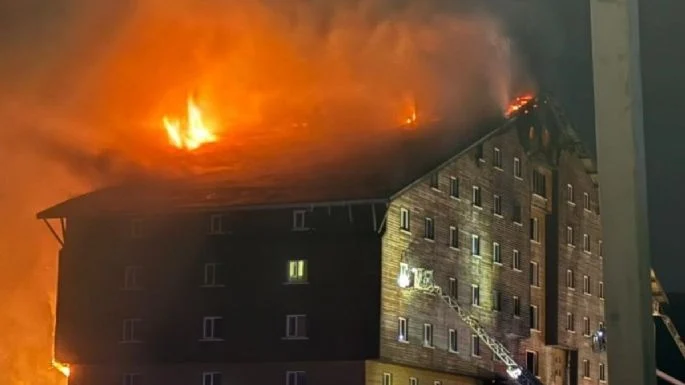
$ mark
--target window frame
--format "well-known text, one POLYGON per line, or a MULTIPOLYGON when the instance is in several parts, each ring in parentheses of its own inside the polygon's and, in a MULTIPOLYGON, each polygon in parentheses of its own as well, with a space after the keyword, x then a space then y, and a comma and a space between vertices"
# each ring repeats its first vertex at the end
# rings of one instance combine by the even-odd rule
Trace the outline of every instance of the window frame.
POLYGON ((481 306, 480 293, 480 288, 478 284, 472 284, 471 287, 471 305, 476 307, 480 307, 481 306))
POLYGON ((286 385, 302 385, 306 384, 306 372, 301 370, 289 370, 285 372, 286 378, 286 382, 285 380, 286 385))
POLYGON ((288 260, 286 265, 287 269, 286 274, 286 284, 309 284, 308 275, 308 259, 301 258, 297 259, 288 260))
POLYGON ((142 338, 138 335, 140 334, 139 330, 143 320, 139 317, 134 318, 126 318, 122 320, 122 333, 120 343, 138 343, 142 342, 142 338))
POLYGON ((502 265, 502 259, 501 246, 499 242, 492 242, 492 260, 494 264, 498 265, 502 265))
POLYGON ((478 208, 482 209, 482 191, 480 186, 474 185, 472 187, 472 206, 478 208))
POLYGON ((424 323, 423 328, 423 346, 429 348, 434 348, 434 334, 433 325, 429 323, 424 323))
POLYGON ((222 385, 222 373, 218 371, 210 371, 206 372, 202 372, 202 385, 222 385), (218 376, 218 380, 217 382, 217 378, 218 376))
POLYGON ((530 286, 536 288, 540 288, 539 266, 538 262, 532 261, 530 261, 529 264, 529 276, 530 286))
POLYGON ((295 209, 292 213, 292 220, 293 218, 292 227, 292 231, 305 231, 309 229, 306 222, 307 216, 307 209, 295 209))
POLYGON ((471 252, 472 256, 480 258, 481 256, 481 243, 480 236, 476 234, 472 234, 471 239, 472 240, 471 245, 471 252))
POLYGON ((286 317, 285 334, 284 339, 293 340, 299 340, 308 339, 308 318, 306 314, 287 314, 286 317), (294 333, 291 333, 291 326, 295 327, 294 328, 294 333), (300 328, 302 328, 304 332, 300 333, 300 328))
POLYGON ((493 215, 497 216, 498 217, 503 218, 502 203, 502 196, 498 194, 493 194, 493 215))
POLYGON ((404 231, 409 232, 411 231, 410 218, 410 213, 409 209, 402 207, 400 209, 400 230, 404 231))
POLYGON ((515 156, 514 159, 514 177, 521 180, 523 179, 522 176, 522 169, 521 162, 520 158, 515 156))
POLYGON ((224 330, 217 330, 222 328, 223 323, 217 328, 217 321, 223 322, 224 318, 223 316, 204 316, 202 320, 202 334, 201 341, 223 341, 222 335, 224 330))
POLYGON ((458 345, 458 332, 456 328, 448 328, 448 340, 447 338, 448 346, 448 352, 454 353, 458 353, 459 352, 458 345))
POLYGON ((460 199, 460 181, 459 177, 454 176, 450 176, 450 197, 454 199, 460 199))
POLYGON ((520 250, 516 249, 513 249, 512 254, 512 269, 515 271, 520 272, 522 271, 521 266, 521 255, 520 250))
POLYGON ((494 148, 493 146, 493 167, 498 170, 502 171, 503 169, 503 159, 502 152, 500 148, 495 146, 494 148))
POLYGON ((424 220, 424 238, 425 240, 434 241, 435 239, 435 223, 432 217, 425 217, 424 220))
POLYGON ((398 317, 398 336, 397 338, 399 342, 408 343, 409 343, 408 328, 408 322, 407 318, 403 317, 398 317))

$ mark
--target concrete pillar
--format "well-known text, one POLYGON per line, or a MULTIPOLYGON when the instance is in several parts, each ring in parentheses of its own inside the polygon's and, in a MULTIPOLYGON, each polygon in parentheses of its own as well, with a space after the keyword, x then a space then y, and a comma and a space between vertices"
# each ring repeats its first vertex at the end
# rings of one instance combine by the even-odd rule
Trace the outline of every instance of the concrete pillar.
POLYGON ((592 43, 597 144, 604 253, 604 267, 609 383, 624 385, 652 385, 656 383, 655 353, 651 304, 649 239, 647 211, 642 95, 639 51, 638 0, 591 0, 592 43))

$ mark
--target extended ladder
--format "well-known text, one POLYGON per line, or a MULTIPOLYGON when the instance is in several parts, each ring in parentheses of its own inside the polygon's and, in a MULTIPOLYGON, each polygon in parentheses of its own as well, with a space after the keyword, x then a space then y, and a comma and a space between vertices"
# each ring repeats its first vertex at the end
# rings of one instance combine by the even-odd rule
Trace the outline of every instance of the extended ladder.
POLYGON ((682 355, 685 359, 685 345, 676 328, 669 316, 663 312, 663 305, 668 303, 668 299, 660 283, 655 274, 654 270, 652 268, 651 273, 652 301, 652 315, 655 317, 659 317, 663 322, 682 355))
POLYGON ((438 286, 434 284, 432 271, 420 269, 414 269, 410 272, 408 268, 400 273, 398 281, 400 287, 409 287, 413 274, 414 282, 413 287, 419 290, 427 293, 436 295, 444 301, 450 308, 456 312, 459 317, 507 367, 507 374, 520 385, 542 385, 541 381, 525 368, 518 364, 513 358, 512 354, 507 350, 505 346, 487 332, 485 328, 481 326, 479 322, 459 305, 456 299, 447 294, 444 294, 442 289, 438 286))

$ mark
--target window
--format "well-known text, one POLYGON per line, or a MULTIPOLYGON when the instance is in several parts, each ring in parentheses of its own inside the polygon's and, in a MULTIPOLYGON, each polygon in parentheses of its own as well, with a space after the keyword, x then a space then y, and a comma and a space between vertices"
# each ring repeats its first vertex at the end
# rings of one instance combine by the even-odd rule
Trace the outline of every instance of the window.
POLYGON ((583 372, 583 377, 588 379, 591 378, 590 375, 590 361, 588 360, 583 360, 582 370, 583 372))
POLYGON ((539 281, 539 272, 538 263, 534 262, 530 262, 530 266, 529 277, 530 285, 534 287, 539 287, 540 282, 539 281))
POLYGON ((458 352, 458 345, 457 330, 455 329, 449 329, 448 332, 448 350, 451 352, 458 352))
POLYGON ((514 204, 513 208, 512 217, 512 221, 517 224, 522 224, 522 208, 521 206, 518 202, 514 204))
POLYGON ((541 197, 546 198, 546 179, 545 175, 534 169, 533 174, 533 193, 541 197))
POLYGON ((288 283, 307 283, 307 261, 301 259, 299 260, 292 260, 288 261, 288 283))
POLYGON ((459 193, 459 187, 460 183, 459 182, 459 178, 455 177, 450 177, 450 196, 453 198, 459 198, 460 194, 459 193))
POLYGON ((287 371, 286 374, 286 385, 305 385, 306 383, 306 372, 302 371, 287 371))
POLYGON ((203 318, 203 340, 221 340, 223 332, 223 318, 218 316, 209 316, 203 318))
POLYGON ((571 289, 575 289, 575 279, 573 270, 568 269, 566 273, 566 284, 567 288, 571 289))
POLYGON ((382 380, 382 385, 392 385, 392 375, 389 373, 383 373, 382 380))
POLYGON ((133 219, 131 222, 131 237, 134 238, 142 238, 144 234, 144 221, 141 219, 133 219))
POLYGON ((458 286, 456 278, 449 278, 448 285, 448 291, 449 289, 448 295, 456 300, 458 297, 458 286))
POLYGON ((434 238, 434 225, 433 220, 432 218, 426 217, 424 222, 425 226, 424 233, 424 238, 429 240, 433 240, 434 238))
POLYGON ((601 280, 598 284, 598 295, 600 299, 604 299, 604 284, 601 280))
POLYGON ((567 227, 566 236, 567 245, 573 246, 574 244, 574 229, 572 225, 568 225, 567 227))
POLYGON ((521 178, 522 176, 521 166, 521 162, 519 158, 518 157, 514 157, 514 176, 517 178, 521 178))
POLYGON ((519 250, 514 249, 513 251, 512 260, 512 267, 514 270, 521 271, 521 261, 520 254, 519 250))
POLYGON ((517 296, 513 296, 513 313, 515 317, 520 317, 521 315, 521 309, 520 298, 517 296))
POLYGON ((222 286, 221 272, 222 270, 222 264, 218 263, 204 263, 204 275, 203 286, 210 287, 222 286))
POLYGON ((410 377, 409 380, 409 385, 418 385, 418 379, 414 377, 410 377))
POLYGON ((472 255, 476 256, 480 256, 480 237, 477 235, 472 235, 472 243, 471 247, 472 251, 472 255))
POLYGON ((492 302, 492 307, 494 311, 501 311, 502 306, 501 293, 499 290, 493 290, 492 296, 493 296, 492 302))
POLYGON ((142 383, 142 377, 140 374, 136 373, 124 373, 122 377, 122 384, 125 385, 141 385, 142 383))
POLYGON ((472 356, 479 357, 480 355, 480 340, 478 335, 473 334, 471 337, 471 352, 472 356))
POLYGON ((471 292, 472 296, 472 299, 471 304, 475 306, 480 306, 480 293, 479 286, 473 283, 471 292))
POLYGON ((589 253, 591 253, 591 248, 590 235, 588 234, 584 234, 583 237, 583 248, 584 252, 589 253))
POLYGON ((493 242, 493 262, 497 264, 501 264, 502 263, 501 252, 501 247, 499 243, 495 242, 493 242))
POLYGON ((426 347, 433 347, 433 325, 428 323, 424 323, 423 334, 423 345, 426 347))
POLYGON ((526 354, 526 369, 531 373, 536 376, 540 375, 539 374, 538 369, 538 360, 537 353, 533 351, 527 351, 526 354))
POLYGON ((124 319, 122 323, 122 342, 140 342, 140 326, 143 320, 135 318, 137 319, 124 319))
POLYGON ((294 210, 293 213, 293 230, 305 230, 307 229, 306 224, 306 210, 294 210))
POLYGON ((539 316, 538 307, 534 305, 530 305, 530 328, 534 330, 539 330, 539 316))
POLYGON ((493 198, 493 213, 496 215, 502 216, 502 200, 500 195, 495 194, 493 198))
POLYGON ((566 197, 568 203, 573 203, 575 202, 574 197, 574 192, 573 185, 571 184, 567 184, 567 188, 566 197))
POLYGON ((531 218, 530 221, 530 239, 535 242, 540 242, 539 222, 538 218, 531 218))
POLYGON ((590 320, 588 317, 583 317, 583 335, 585 336, 589 336, 591 335, 591 331, 590 320))
POLYGON ((398 320, 398 340, 402 342, 408 342, 408 322, 406 318, 399 317, 398 320))
POLYGON ((142 271, 142 267, 138 266, 126 266, 124 274, 124 290, 138 290, 142 289, 141 280, 142 271))
POLYGON ((605 364, 601 363, 599 365, 599 380, 603 382, 606 381, 606 373, 605 364))
POLYGON ((604 241, 600 240, 598 242, 598 254, 600 258, 603 258, 603 242, 604 241))
POLYGON ((589 211, 590 211, 590 198, 588 193, 584 193, 583 196, 583 204, 584 210, 589 211))
POLYGON ((286 338, 295 339, 300 339, 307 338, 307 322, 306 315, 286 315, 286 338))
POLYGON ((575 332, 574 317, 573 313, 569 313, 571 312, 567 313, 566 330, 571 332, 575 332))
POLYGON ((476 159, 480 161, 485 161, 484 157, 483 144, 478 144, 476 147, 476 159))
POLYGON ((400 227, 401 229, 406 231, 410 231, 410 215, 409 211, 405 208, 401 208, 400 211, 400 227))
POLYGON ((584 294, 591 294, 591 281, 589 276, 585 275, 584 274, 583 281, 583 290, 584 294))
POLYGON ((222 374, 219 372, 203 372, 202 377, 202 385, 222 385, 222 374))
POLYGON ((450 226, 449 231, 449 246, 452 248, 458 249, 459 247, 459 242, 458 231, 456 227, 454 226, 450 226))
POLYGON ((223 234, 224 232, 224 216, 219 214, 214 214, 210 216, 210 226, 209 233, 212 234, 223 234))
POLYGON ((494 167, 497 168, 502 169, 502 154, 500 149, 496 147, 494 147, 493 152, 493 159, 494 167))
POLYGON ((472 204, 477 207, 482 207, 481 192, 481 190, 479 186, 473 186, 472 199, 472 204))
POLYGON ((437 172, 433 172, 430 176, 429 184, 431 188, 438 190, 439 188, 439 173, 437 172))
POLYGON ((442 385, 442 382, 438 380, 437 380, 433 382, 433 385, 442 385))

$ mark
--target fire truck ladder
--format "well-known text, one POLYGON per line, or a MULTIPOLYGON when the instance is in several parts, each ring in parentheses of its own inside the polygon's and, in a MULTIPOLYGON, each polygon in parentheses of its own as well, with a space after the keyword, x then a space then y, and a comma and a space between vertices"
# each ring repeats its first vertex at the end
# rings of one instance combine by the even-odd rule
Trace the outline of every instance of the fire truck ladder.
POLYGON ((472 316, 467 312, 457 303, 456 299, 447 294, 444 294, 442 289, 438 286, 434 284, 432 271, 420 269, 413 269, 411 272, 407 271, 401 272, 398 281, 400 287, 406 288, 410 286, 411 278, 412 274, 414 277, 414 288, 426 293, 436 295, 444 301, 450 308, 456 312, 459 317, 486 345, 507 367, 507 373, 512 380, 517 384, 522 385, 542 385, 541 381, 525 368, 520 365, 514 360, 512 355, 503 344, 489 334, 485 328, 481 326, 477 319, 472 316))
POLYGON ((668 299, 665 292, 655 274, 654 270, 652 268, 651 273, 652 301, 652 308, 653 310, 652 315, 661 319, 684 358, 685 358, 685 345, 676 328, 669 316, 663 312, 663 305, 668 303, 668 299))

